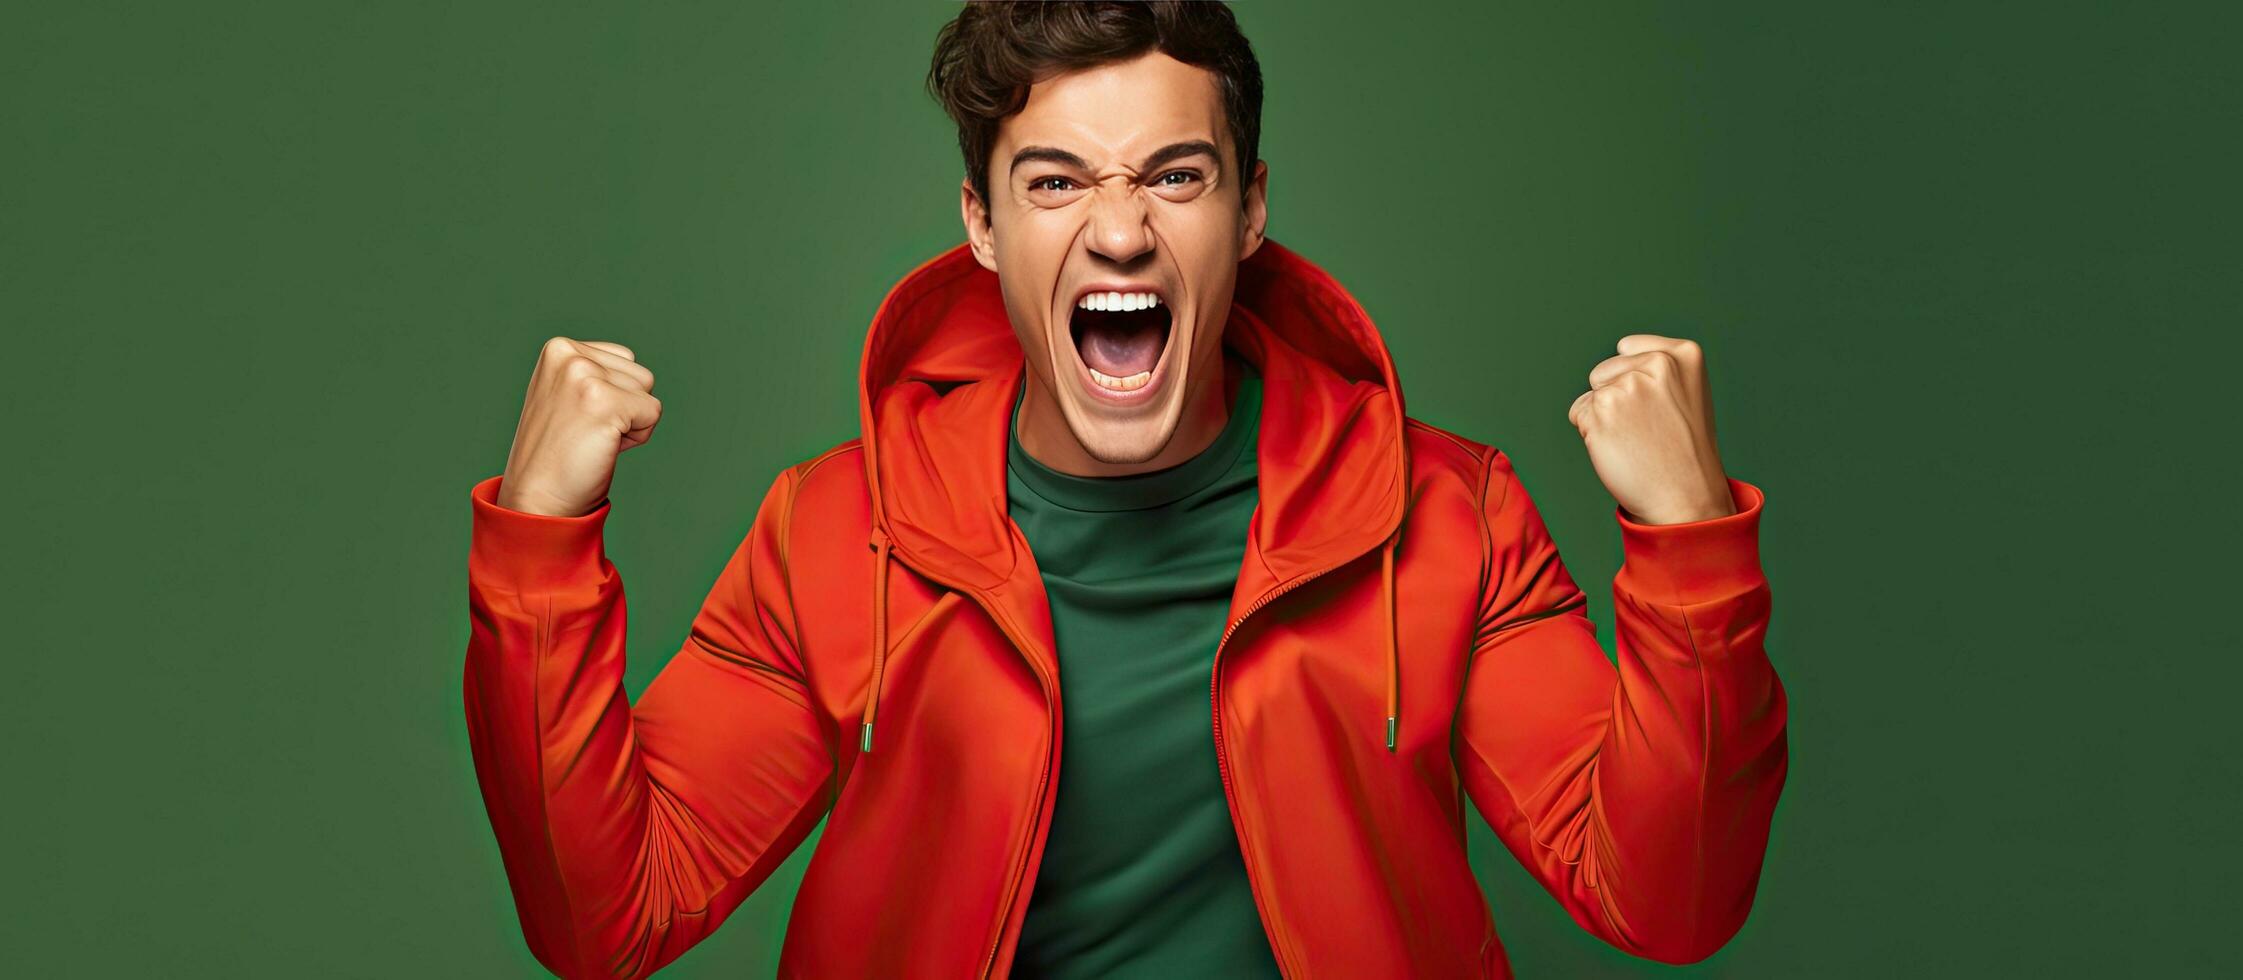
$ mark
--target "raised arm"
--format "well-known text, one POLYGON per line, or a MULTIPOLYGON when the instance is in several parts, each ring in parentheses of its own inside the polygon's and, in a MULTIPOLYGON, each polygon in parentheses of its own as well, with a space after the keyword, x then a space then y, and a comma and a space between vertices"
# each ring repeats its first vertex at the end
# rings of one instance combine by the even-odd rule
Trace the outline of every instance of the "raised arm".
POLYGON ((1491 564, 1453 750, 1466 791, 1507 848, 1585 929, 1630 954, 1670 963, 1697 962, 1724 946, 1749 915, 1787 765, 1785 694, 1762 645, 1772 606, 1756 543, 1763 496, 1751 483, 1728 479, 1736 514, 1663 526, 1638 523, 1617 507, 1625 560, 1612 585, 1617 628, 1617 669, 1597 640, 1585 603, 1508 457, 1497 451, 1490 459, 1483 500, 1491 564))
POLYGON ((674 959, 718 927, 809 833, 829 802, 833 749, 813 709, 797 645, 782 549, 795 479, 792 469, 775 480, 696 616, 684 643, 633 707, 624 690, 627 614, 622 582, 603 550, 608 472, 535 465, 577 451, 595 464, 604 447, 610 469, 622 439, 642 443, 654 425, 638 372, 603 361, 572 367, 555 359, 583 356, 557 340, 541 362, 506 475, 475 484, 469 567, 470 626, 462 688, 474 765, 527 943, 539 961, 560 977, 643 977, 674 959), (575 474, 507 493, 506 481, 533 472, 575 474), (500 505, 503 499, 552 510, 536 512, 500 505))

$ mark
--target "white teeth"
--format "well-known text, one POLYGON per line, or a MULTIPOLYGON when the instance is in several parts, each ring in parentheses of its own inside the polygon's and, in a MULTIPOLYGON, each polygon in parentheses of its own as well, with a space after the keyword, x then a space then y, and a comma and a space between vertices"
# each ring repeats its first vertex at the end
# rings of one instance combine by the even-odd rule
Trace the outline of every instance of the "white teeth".
POLYGON ((1157 294, 1149 292, 1122 293, 1118 292, 1089 293, 1078 301, 1078 308, 1096 311, 1130 311, 1147 309, 1160 305, 1161 301, 1157 294))
POLYGON ((1085 365, 1086 369, 1098 385, 1111 390, 1128 391, 1143 387, 1150 379, 1153 372, 1149 370, 1119 378, 1105 374, 1085 365))

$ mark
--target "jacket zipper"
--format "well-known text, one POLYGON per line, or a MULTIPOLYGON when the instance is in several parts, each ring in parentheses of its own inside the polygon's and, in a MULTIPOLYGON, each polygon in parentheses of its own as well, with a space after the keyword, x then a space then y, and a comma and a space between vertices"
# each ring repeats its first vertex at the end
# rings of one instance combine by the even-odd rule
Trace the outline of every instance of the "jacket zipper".
POLYGON ((1217 754, 1218 768, 1236 835, 1240 838, 1242 858, 1257 905, 1269 926, 1272 950, 1282 976, 1301 975, 1287 968, 1287 946, 1278 936, 1284 931, 1264 899, 1262 886, 1255 872, 1254 850, 1246 839, 1246 829, 1238 818, 1237 798, 1229 773, 1225 740, 1222 735, 1221 684, 1221 657, 1228 640, 1251 616, 1277 598, 1339 566, 1332 566, 1298 578, 1264 594, 1224 630, 1214 653, 1210 690, 1213 736, 1217 754))

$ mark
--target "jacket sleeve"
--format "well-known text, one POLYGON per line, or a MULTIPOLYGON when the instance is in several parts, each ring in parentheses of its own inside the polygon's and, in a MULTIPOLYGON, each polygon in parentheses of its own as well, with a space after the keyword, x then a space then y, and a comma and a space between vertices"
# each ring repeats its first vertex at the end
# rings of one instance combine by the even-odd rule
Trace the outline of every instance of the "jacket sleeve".
POLYGON ((528 946, 540 963, 560 977, 645 977, 709 935, 796 848, 823 815, 833 751, 812 708, 795 632, 782 549, 794 474, 780 475, 693 621, 682 647, 632 706, 623 687, 627 616, 622 584, 601 543, 609 502, 581 518, 557 518, 508 510, 495 504, 501 476, 475 484, 469 568, 470 636, 465 659, 464 698, 473 763, 528 946))
POLYGON ((1612 585, 1617 631, 1617 668, 1601 647, 1578 590, 1507 455, 1492 452, 1483 497, 1489 561, 1473 654, 1459 711, 1455 755, 1465 789, 1503 843, 1584 929, 1627 953, 1677 965, 1702 960, 1724 946, 1749 915, 1787 765, 1786 696, 1762 645, 1772 607, 1757 548, 1763 493, 1752 484, 1729 480, 1737 514, 1678 525, 1639 525, 1616 506, 1625 560, 1612 585))

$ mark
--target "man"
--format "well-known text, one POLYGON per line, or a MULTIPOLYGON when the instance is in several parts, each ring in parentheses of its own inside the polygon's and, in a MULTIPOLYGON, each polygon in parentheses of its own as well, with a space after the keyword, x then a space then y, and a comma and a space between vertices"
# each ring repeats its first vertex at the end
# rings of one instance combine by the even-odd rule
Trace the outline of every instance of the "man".
POLYGON ((780 473, 673 658, 633 707, 625 698, 623 587, 600 545, 614 460, 656 427, 653 375, 621 344, 553 339, 541 355, 504 473, 476 484, 465 693, 475 762, 530 949, 562 976, 645 976, 708 935, 830 814, 798 895, 780 965, 783 976, 1508 977, 1510 969, 1464 850, 1464 798, 1586 930, 1637 956, 1691 963, 1723 946, 1748 915, 1787 762, 1784 694, 1761 645, 1771 606, 1756 547, 1761 491, 1726 475, 1714 448, 1702 353, 1687 340, 1626 336, 1569 410, 1620 521, 1626 563, 1614 582, 1619 668, 1608 660, 1534 504, 1502 451, 1406 417, 1393 366, 1369 318, 1331 277, 1265 237, 1267 166, 1257 158, 1260 72, 1220 4, 967 5, 940 37, 929 84, 960 125, 966 241, 897 283, 875 314, 860 367, 861 435, 780 473))

